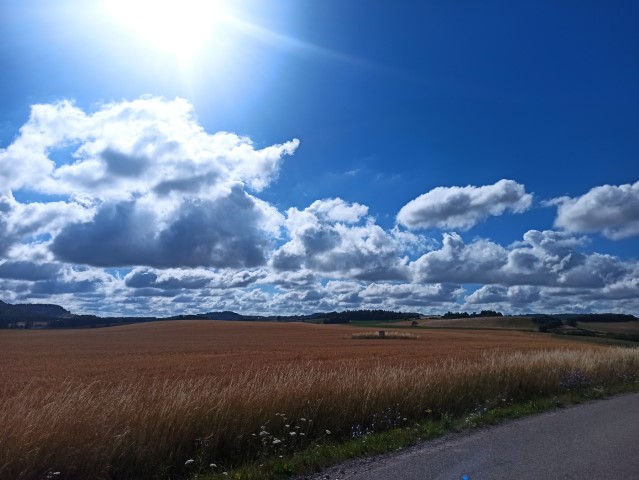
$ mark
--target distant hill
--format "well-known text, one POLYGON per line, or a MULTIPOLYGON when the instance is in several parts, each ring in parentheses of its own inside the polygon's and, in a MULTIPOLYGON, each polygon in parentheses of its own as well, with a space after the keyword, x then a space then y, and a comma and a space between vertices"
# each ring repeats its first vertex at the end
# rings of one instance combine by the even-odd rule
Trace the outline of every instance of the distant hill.
POLYGON ((70 312, 58 305, 40 303, 11 305, 0 300, 0 328, 6 328, 12 325, 30 326, 34 324, 48 324, 52 321, 69 318, 73 316, 70 312))
POLYGON ((174 320, 190 320, 197 319, 220 320, 243 320, 247 318, 240 314, 230 311, 223 311, 219 312, 210 312, 201 314, 189 315, 179 315, 168 318, 174 320))
POLYGON ((13 305, 0 301, 0 328, 5 328, 10 325, 20 323, 47 322, 56 319, 61 319, 73 317, 71 313, 62 307, 57 305, 49 304, 17 304, 13 305))
POLYGON ((316 323, 348 323, 352 321, 371 321, 408 319, 421 317, 420 313, 412 313, 377 310, 360 310, 337 312, 314 313, 309 315, 283 316, 282 315, 266 316, 243 315, 232 311, 224 311, 195 314, 187 314, 168 317, 100 317, 93 315, 76 315, 57 305, 41 304, 23 304, 13 305, 0 301, 0 328, 14 327, 19 328, 29 328, 37 326, 43 328, 60 328, 101 327, 154 321, 177 320, 210 320, 243 321, 311 322, 316 323))
POLYGON ((8 316, 35 317, 58 318, 71 315, 71 313, 62 307, 57 305, 49 304, 17 304, 13 305, 0 301, 0 316, 8 316))
POLYGON ((553 315, 535 314, 529 317, 521 316, 504 316, 500 313, 488 310, 478 313, 448 312, 440 318, 424 319, 420 313, 377 310, 357 310, 337 312, 319 312, 307 315, 274 315, 270 316, 244 315, 231 311, 218 311, 196 314, 187 314, 168 317, 101 317, 93 315, 75 315, 59 305, 49 304, 9 304, 0 300, 0 328, 83 328, 102 327, 156 321, 177 320, 301 322, 332 324, 358 322, 393 322, 397 325, 403 324, 434 328, 496 329, 531 330, 568 335, 596 336, 633 341, 639 341, 639 319, 633 315, 608 313, 598 314, 557 314, 553 315))

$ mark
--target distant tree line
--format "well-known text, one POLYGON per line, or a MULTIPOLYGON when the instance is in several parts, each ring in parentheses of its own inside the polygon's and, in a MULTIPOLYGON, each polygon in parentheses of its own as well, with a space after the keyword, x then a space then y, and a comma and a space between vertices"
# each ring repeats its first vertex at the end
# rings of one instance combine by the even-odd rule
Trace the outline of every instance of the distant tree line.
POLYGON ((229 311, 222 311, 220 312, 211 312, 199 314, 186 314, 169 317, 170 320, 195 320, 199 319, 210 320, 251 320, 252 318, 247 317, 243 315, 233 312, 229 311))
MULTIPOLYGON (((379 309, 373 310, 356 310, 321 312, 305 315, 272 315, 268 316, 252 315, 244 315, 230 311, 178 315, 170 317, 101 317, 93 315, 74 315, 59 305, 45 304, 10 304, 0 301, 0 328, 29 328, 33 327, 58 328, 75 328, 102 327, 134 323, 171 320, 195 320, 260 321, 287 322, 309 322, 331 324, 373 321, 409 320, 421 317, 421 313, 388 311, 379 309)), ((573 327, 570 334, 577 334, 589 335, 576 328, 578 323, 597 322, 626 322, 639 320, 633 315, 613 313, 598 313, 594 314, 575 314, 531 315, 540 332, 559 331, 563 325, 573 327)), ((456 319, 503 316, 501 312, 490 310, 483 310, 479 312, 448 312, 441 317, 445 319, 456 319)), ((631 334, 615 334, 620 338, 635 340, 631 334)))
POLYGON ((559 318, 554 316, 546 315, 542 315, 533 318, 532 321, 536 324, 539 331, 542 332, 548 332, 552 330, 560 328, 563 324, 563 321, 559 318))
POLYGON ((401 320, 407 320, 421 317, 421 313, 407 312, 400 312, 381 310, 355 310, 351 311, 318 313, 306 316, 307 320, 322 320, 322 323, 331 324, 365 321, 378 321, 401 320))
POLYGON ((317 323, 347 323, 353 321, 374 321, 401 320, 419 318, 422 314, 379 310, 358 310, 338 312, 323 312, 306 315, 283 316, 279 315, 266 316, 244 315, 229 311, 179 315, 170 317, 102 317, 94 315, 75 315, 57 305, 31 304, 12 305, 0 301, 0 328, 29 328, 37 326, 41 328, 85 328, 104 327, 135 323, 172 320, 209 320, 254 321, 298 322, 311 321, 317 323))
POLYGON ((531 319, 537 326, 540 332, 558 333, 565 335, 577 336, 600 337, 636 342, 639 341, 639 335, 630 333, 600 332, 583 324, 592 323, 613 323, 635 321, 639 319, 633 315, 623 314, 604 313, 602 314, 567 314, 545 315, 537 315, 531 319))
POLYGON ((442 316, 442 318, 447 319, 459 319, 468 318, 491 317, 499 317, 503 316, 501 312, 494 311, 490 310, 483 310, 478 313, 474 312, 470 313, 464 312, 453 312, 449 311, 442 316))
POLYGON ((418 318, 422 315, 418 313, 410 313, 379 310, 352 310, 354 311, 330 312, 321 312, 304 315, 273 315, 269 316, 251 315, 244 315, 229 311, 219 312, 211 312, 203 314, 189 315, 180 315, 169 318, 178 320, 193 319, 227 320, 250 321, 302 322, 310 321, 309 322, 330 324, 345 323, 352 321, 375 321, 398 320, 418 318))
POLYGON ((603 323, 608 322, 625 322, 637 320, 639 319, 633 315, 613 313, 595 313, 591 314, 563 314, 553 315, 553 316, 572 323, 581 322, 599 322, 603 323))

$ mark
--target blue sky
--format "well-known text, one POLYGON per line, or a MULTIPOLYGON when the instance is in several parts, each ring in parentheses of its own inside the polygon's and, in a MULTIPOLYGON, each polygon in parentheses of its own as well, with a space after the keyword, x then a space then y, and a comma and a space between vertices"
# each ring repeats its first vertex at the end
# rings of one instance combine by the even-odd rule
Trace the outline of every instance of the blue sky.
POLYGON ((388 308, 429 312, 494 308, 505 312, 618 311, 639 314, 639 5, 635 2, 412 2, 312 0, 219 2, 215 1, 0 1, 0 298, 9 302, 55 302, 77 313, 165 314, 230 309, 247 313, 293 313, 360 308, 388 308))

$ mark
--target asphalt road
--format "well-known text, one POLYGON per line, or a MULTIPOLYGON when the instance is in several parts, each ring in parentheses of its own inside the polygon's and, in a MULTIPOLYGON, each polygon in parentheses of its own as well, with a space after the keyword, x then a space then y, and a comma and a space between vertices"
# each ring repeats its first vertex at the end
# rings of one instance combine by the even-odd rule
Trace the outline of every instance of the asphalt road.
POLYGON ((493 480, 497 479, 520 480, 562 479, 597 480, 639 480, 639 394, 630 394, 556 410, 468 433, 453 434, 415 446, 399 454, 349 462, 330 469, 311 478, 316 479, 388 480, 460 480, 467 476, 468 480, 493 480))

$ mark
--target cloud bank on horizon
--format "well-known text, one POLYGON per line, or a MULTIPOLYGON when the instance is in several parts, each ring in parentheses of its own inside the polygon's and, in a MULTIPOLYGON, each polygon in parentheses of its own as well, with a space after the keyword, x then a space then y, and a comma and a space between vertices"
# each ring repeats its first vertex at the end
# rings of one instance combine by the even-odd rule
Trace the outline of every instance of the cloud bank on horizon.
POLYGON ((428 190, 399 208, 394 226, 384 228, 368 206, 336 197, 315 199, 306 206, 277 207, 265 199, 263 192, 276 183, 286 157, 294 155, 301 141, 294 139, 261 148, 248 137, 227 132, 207 133, 198 121, 192 105, 187 100, 146 97, 104 104, 89 114, 68 101, 32 106, 30 116, 12 142, 0 151, 0 291, 7 302, 56 302, 78 313, 158 315, 227 309, 270 314, 368 308, 412 310, 437 313, 447 310, 492 308, 509 312, 585 310, 638 312, 639 308, 639 261, 587 250, 592 234, 614 240, 639 236, 639 183, 597 186, 577 197, 537 198, 515 179, 498 179, 490 185, 442 186, 428 190), (462 238, 462 234, 493 217, 525 215, 532 208, 556 209, 555 230, 522 230, 521 240, 505 246, 484 237, 462 238))

